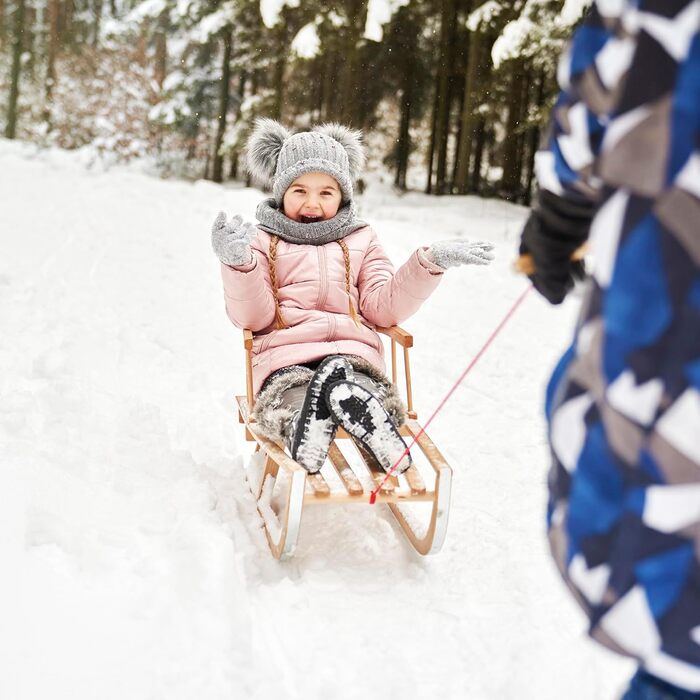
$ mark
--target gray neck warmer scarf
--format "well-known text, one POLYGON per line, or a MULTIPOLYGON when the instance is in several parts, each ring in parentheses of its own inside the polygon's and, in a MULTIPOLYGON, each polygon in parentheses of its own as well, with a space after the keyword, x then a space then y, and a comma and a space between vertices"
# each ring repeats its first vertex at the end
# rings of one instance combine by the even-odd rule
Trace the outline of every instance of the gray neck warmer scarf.
POLYGON ((356 217, 355 205, 353 201, 341 206, 334 218, 323 221, 306 224, 294 221, 283 214, 279 209, 274 199, 269 197, 257 206, 256 215, 261 229, 291 243, 315 245, 321 245, 339 240, 357 230, 367 225, 356 217))

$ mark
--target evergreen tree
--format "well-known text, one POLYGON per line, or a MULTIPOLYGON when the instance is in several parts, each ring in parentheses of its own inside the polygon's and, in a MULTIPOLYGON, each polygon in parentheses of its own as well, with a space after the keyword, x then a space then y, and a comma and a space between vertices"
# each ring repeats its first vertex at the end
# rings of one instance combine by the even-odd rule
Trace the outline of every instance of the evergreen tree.
POLYGON ((9 139, 15 138, 17 124, 22 56, 25 34, 25 0, 16 0, 12 33, 12 62, 9 94, 5 132, 5 137, 9 139))

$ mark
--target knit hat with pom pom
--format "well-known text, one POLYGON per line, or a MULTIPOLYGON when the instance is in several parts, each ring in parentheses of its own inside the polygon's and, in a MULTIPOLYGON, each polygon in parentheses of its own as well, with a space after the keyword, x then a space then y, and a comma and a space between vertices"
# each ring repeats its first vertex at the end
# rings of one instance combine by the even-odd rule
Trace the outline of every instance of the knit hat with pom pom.
POLYGON ((321 125, 310 131, 293 134, 276 121, 265 118, 256 119, 254 130, 248 142, 248 166, 252 175, 263 182, 272 182, 273 196, 279 206, 282 202, 285 192, 295 179, 308 172, 322 172, 331 176, 339 183, 344 204, 353 200, 353 183, 359 175, 365 160, 360 132, 333 123, 321 125))

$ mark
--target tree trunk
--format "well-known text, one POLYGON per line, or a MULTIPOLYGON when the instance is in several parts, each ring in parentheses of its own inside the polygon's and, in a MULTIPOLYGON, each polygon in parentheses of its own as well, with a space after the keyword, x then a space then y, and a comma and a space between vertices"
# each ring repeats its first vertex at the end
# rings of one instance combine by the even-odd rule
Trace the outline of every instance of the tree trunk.
POLYGON ((136 39, 136 48, 134 57, 137 63, 142 67, 146 66, 147 60, 147 48, 150 20, 146 17, 140 26, 138 36, 136 39))
POLYGON ((35 64, 41 47, 37 45, 41 40, 39 28, 42 19, 40 15, 42 7, 36 7, 29 0, 24 0, 24 28, 22 40, 22 72, 26 79, 34 76, 35 64))
POLYGON ((528 131, 524 127, 528 117, 530 97, 529 98, 532 82, 532 74, 529 69, 522 76, 521 87, 520 122, 518 133, 515 168, 518 174, 518 184, 516 196, 518 200, 522 201, 524 197, 523 178, 523 172, 525 167, 526 157, 526 150, 528 142, 528 131))
POLYGON ((47 64, 45 90, 45 102, 44 117, 49 130, 51 127, 50 121, 51 113, 51 104, 53 89, 56 82, 56 72, 55 65, 57 52, 59 44, 59 28, 60 0, 49 0, 48 15, 47 60, 47 64))
POLYGON ((475 108, 477 103, 476 84, 480 63, 481 33, 477 30, 471 33, 467 67, 465 72, 464 101, 462 110, 460 136, 457 154, 457 163, 454 186, 457 194, 466 194, 468 187, 469 166, 475 129, 477 118, 475 114, 475 108))
POLYGON ((397 167, 395 181, 395 185, 402 190, 406 191, 406 177, 410 152, 410 130, 409 132, 411 113, 412 87, 412 77, 410 69, 404 77, 404 86, 401 98, 401 119, 400 123, 397 153, 397 167))
POLYGON ((14 139, 16 134, 17 114, 22 51, 24 34, 25 14, 25 7, 24 0, 17 0, 17 5, 15 11, 13 34, 13 43, 11 77, 11 81, 8 105, 7 120, 5 132, 5 137, 9 139, 14 139))
POLYGON ((218 125, 214 148, 214 156, 212 172, 212 180, 219 183, 223 181, 223 155, 220 153, 226 129, 227 115, 230 96, 230 68, 232 49, 232 30, 228 29, 223 36, 224 50, 219 98, 219 106, 218 125))
POLYGON ((43 30, 46 20, 46 5, 41 2, 37 4, 25 1, 24 40, 23 39, 24 51, 24 63, 22 67, 24 71, 25 75, 29 75, 33 78, 36 72, 37 66, 41 66, 45 57, 45 38, 43 34, 43 30))
MULTIPOLYGON (((534 178, 534 170, 535 156, 539 146, 540 136, 540 127, 536 124, 529 128, 528 141, 528 160, 526 166, 526 188, 524 196, 526 206, 530 204, 533 190, 534 178)), ((546 76, 542 70, 537 77, 537 88, 535 104, 538 109, 541 108, 544 100, 544 93, 546 76)))
MULTIPOLYGON (((238 81, 237 92, 235 97, 236 101, 234 123, 238 123, 241 118, 241 108, 244 98, 249 75, 246 70, 241 70, 238 77, 238 81)), ((229 179, 236 180, 239 174, 240 150, 240 146, 237 146, 230 155, 230 162, 229 179)))
POLYGON ((435 149, 437 153, 437 160, 435 193, 443 195, 446 191, 447 146, 449 133, 450 101, 450 78, 452 67, 452 41, 456 7, 455 0, 442 0, 441 37, 441 43, 438 85, 438 99, 436 121, 435 149))
POLYGON ((279 121, 282 119, 283 112, 284 92, 284 76, 286 64, 286 57, 280 57, 276 63, 275 68, 275 100, 273 114, 273 118, 279 121))
MULTIPOLYGON (((464 108, 464 91, 462 84, 461 89, 462 95, 454 94, 452 100, 458 102, 457 115, 457 130, 454 136, 454 144, 452 159, 452 165, 450 178, 447 190, 450 194, 455 192, 455 182, 458 165, 458 151, 460 142, 462 138, 462 130, 461 115, 464 108)), ((451 91, 456 92, 454 84, 451 91)))
POLYGON ((163 12, 158 21, 158 29, 155 36, 155 68, 154 72, 156 81, 161 91, 167 74, 167 36, 166 31, 167 15, 163 12))
POLYGON ((74 0, 66 0, 62 18, 62 22, 59 22, 59 31, 61 38, 61 44, 66 45, 71 41, 73 33, 73 22, 75 11, 75 7, 74 0))
MULTIPOLYGON (((493 31, 482 32, 479 43, 479 55, 475 89, 476 93, 475 103, 481 105, 487 103, 489 99, 490 81, 493 67, 491 55, 492 48, 497 34, 493 31)), ((486 118, 483 114, 479 113, 474 116, 475 121, 474 126, 475 139, 472 145, 473 152, 470 182, 468 192, 481 192, 481 172, 487 140, 486 118)))
POLYGON ((332 41, 326 54, 325 59, 325 70, 323 78, 323 121, 335 121, 342 122, 342 101, 339 95, 340 89, 340 82, 339 75, 342 69, 342 63, 345 59, 339 53, 338 44, 334 41, 332 41))
POLYGON ((363 36, 366 23, 368 8, 368 0, 351 0, 347 9, 348 24, 341 44, 342 48, 343 62, 340 67, 337 97, 338 102, 337 119, 343 123, 362 126, 357 107, 357 96, 359 58, 358 45, 363 36))
POLYGON ((503 143, 501 163, 503 172, 500 189, 503 196, 508 199, 517 198, 521 185, 520 179, 521 174, 518 168, 519 127, 522 119, 522 92, 524 80, 521 61, 513 61, 510 82, 510 97, 508 107, 508 115, 506 123, 506 133, 503 143))
POLYGON ((432 194, 432 181, 436 141, 437 119, 437 108, 439 96, 439 91, 436 86, 433 103, 433 107, 431 119, 431 134, 429 148, 427 156, 427 179, 425 193, 428 194, 432 194))
POLYGON ((479 193, 481 188, 481 172, 486 133, 485 125, 485 121, 483 117, 479 115, 475 127, 475 132, 474 153, 471 177, 471 181, 469 191, 475 193, 479 193))
POLYGON ((285 21, 280 21, 277 26, 277 33, 278 35, 276 43, 280 52, 275 63, 274 72, 275 77, 274 80, 275 98, 272 117, 278 121, 282 120, 284 92, 284 76, 286 64, 286 36, 285 21))
POLYGON ((319 59, 324 69, 322 85, 321 108, 321 120, 325 121, 332 118, 331 113, 333 102, 332 93, 333 95, 333 55, 332 48, 324 60, 319 59))
POLYGON ((94 0, 93 11, 94 22, 93 31, 93 38, 92 43, 93 47, 97 47, 99 45, 101 25, 102 11, 102 0, 94 0))
POLYGON ((320 77, 316 82, 316 100, 314 109, 315 111, 315 122, 321 122, 322 118, 324 106, 325 78, 324 62, 318 57, 314 61, 314 74, 320 77))

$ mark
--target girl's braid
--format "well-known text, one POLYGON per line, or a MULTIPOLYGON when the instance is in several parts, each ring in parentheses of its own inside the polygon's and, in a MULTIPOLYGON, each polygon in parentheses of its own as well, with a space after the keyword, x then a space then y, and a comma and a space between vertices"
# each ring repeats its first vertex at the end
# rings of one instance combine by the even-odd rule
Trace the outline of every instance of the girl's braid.
MULTIPOLYGON (((279 237, 275 235, 271 235, 268 258, 269 266, 270 278, 275 305, 275 319, 277 328, 286 328, 287 326, 282 315, 278 294, 278 288, 276 276, 276 262, 277 246, 279 241, 279 237)), ((359 317, 354 307, 351 292, 351 275, 350 256, 348 248, 343 239, 337 241, 340 246, 343 253, 345 268, 345 278, 346 292, 348 296, 349 314, 357 326, 360 325, 359 317)))
POLYGON ((273 295, 275 303, 275 316, 276 326, 278 329, 287 327, 287 326, 282 315, 278 295, 278 288, 276 276, 276 269, 275 265, 278 240, 279 242, 279 237, 275 235, 271 235, 268 258, 270 277, 273 295))
POLYGON ((360 324, 359 317, 354 307, 351 292, 351 275, 350 256, 348 248, 344 240, 342 239, 337 241, 341 248, 343 253, 345 265, 345 275, 346 291, 348 296, 349 310, 349 315, 358 327, 360 324))

